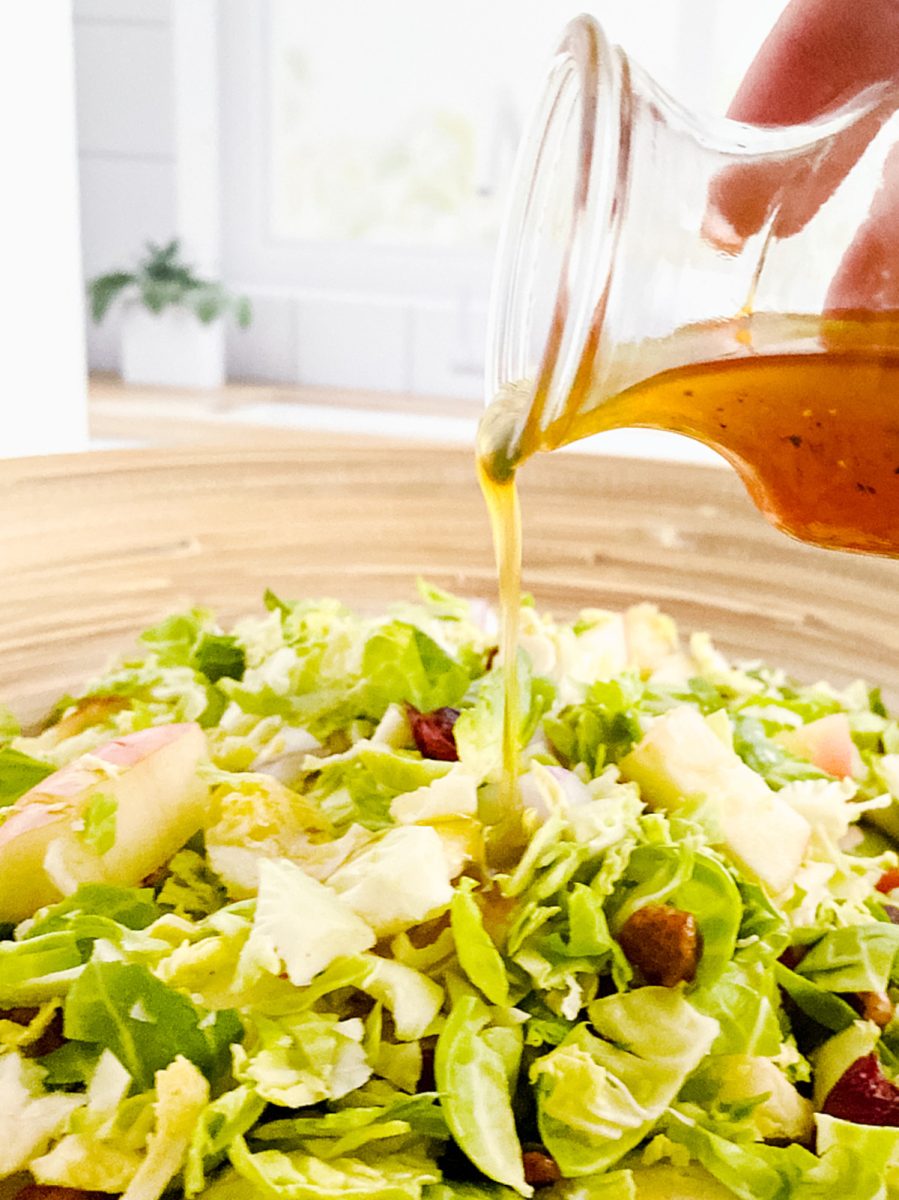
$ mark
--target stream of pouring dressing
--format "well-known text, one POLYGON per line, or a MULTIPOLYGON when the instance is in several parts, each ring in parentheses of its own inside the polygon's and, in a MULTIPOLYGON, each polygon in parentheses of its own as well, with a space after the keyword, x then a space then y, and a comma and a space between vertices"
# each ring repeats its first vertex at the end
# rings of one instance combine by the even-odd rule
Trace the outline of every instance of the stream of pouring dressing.
POLYGON ((520 434, 530 406, 530 388, 513 386, 500 393, 486 410, 479 425, 477 437, 477 464, 479 481, 489 514, 498 576, 500 611, 500 648, 503 679, 502 772, 500 783, 500 827, 496 841, 511 854, 523 843, 521 799, 518 788, 519 733, 521 716, 517 666, 517 654, 520 618, 522 543, 520 508, 514 467, 507 457, 511 448, 520 445, 520 434))

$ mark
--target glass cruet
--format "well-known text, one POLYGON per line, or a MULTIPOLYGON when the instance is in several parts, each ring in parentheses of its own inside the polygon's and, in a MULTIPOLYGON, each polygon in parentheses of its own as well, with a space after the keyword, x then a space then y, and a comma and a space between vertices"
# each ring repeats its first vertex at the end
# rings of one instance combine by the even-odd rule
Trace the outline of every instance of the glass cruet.
MULTIPOLYGON (((488 344, 487 393, 493 409, 483 423, 478 448, 498 480, 537 450, 550 449, 603 428, 640 423, 687 433, 722 451, 740 470, 759 506, 777 523, 809 540, 861 549, 899 550, 899 476, 897 471, 895 523, 868 543, 855 545, 843 529, 830 538, 789 524, 758 470, 764 450, 748 463, 746 445, 731 446, 685 414, 652 413, 650 400, 631 410, 611 401, 701 363, 704 372, 766 358, 796 359, 838 348, 875 355, 880 405, 885 391, 895 399, 899 469, 899 277, 876 281, 856 302, 834 304, 834 281, 851 251, 887 169, 899 170, 899 87, 887 82, 870 86, 819 120, 798 126, 765 128, 693 114, 677 102, 606 38, 596 20, 584 14, 568 24, 550 67, 546 85, 519 152, 495 270, 488 344)), ((765 423, 760 412, 757 440, 764 442, 765 423)))

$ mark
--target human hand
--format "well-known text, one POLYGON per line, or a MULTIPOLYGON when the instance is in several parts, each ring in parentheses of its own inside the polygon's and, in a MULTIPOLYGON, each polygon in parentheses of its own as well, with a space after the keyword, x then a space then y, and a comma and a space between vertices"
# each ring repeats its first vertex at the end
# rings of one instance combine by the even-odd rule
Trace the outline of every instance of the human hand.
MULTIPOLYGON (((795 177, 786 181, 783 168, 752 167, 723 174, 713 189, 713 204, 736 246, 765 226, 787 183, 793 192, 792 202, 776 213, 775 233, 782 238, 800 230, 850 170, 899 102, 899 0, 791 0, 751 65, 728 111, 728 117, 751 124, 777 126, 807 123, 847 103, 871 85, 897 84, 844 138, 839 137, 821 165, 807 176, 805 188, 795 188, 795 177)), ((826 304, 829 311, 852 309, 899 309, 899 142, 886 155, 881 183, 830 285, 826 304)))

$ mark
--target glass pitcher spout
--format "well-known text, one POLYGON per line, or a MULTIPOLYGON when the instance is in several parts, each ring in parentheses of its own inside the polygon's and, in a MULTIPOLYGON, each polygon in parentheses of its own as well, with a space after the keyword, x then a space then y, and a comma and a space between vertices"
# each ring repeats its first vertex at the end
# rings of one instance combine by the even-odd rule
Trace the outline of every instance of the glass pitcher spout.
MULTIPOLYGON (((674 100, 604 36, 595 19, 582 15, 568 26, 550 68, 547 84, 519 154, 496 267, 488 342, 488 398, 494 405, 481 431, 480 451, 500 478, 535 451, 558 446, 594 431, 626 424, 655 424, 714 442, 707 431, 690 429, 689 414, 654 418, 648 410, 604 414, 611 401, 671 372, 737 360, 818 353, 833 338, 852 345, 857 317, 833 304, 832 281, 853 243, 891 150, 896 148, 899 88, 887 83, 868 88, 822 119, 801 126, 761 128, 693 114, 674 100)), ((897 323, 885 320, 873 327, 866 316, 864 342, 873 336, 899 352, 897 323)), ((724 450, 735 462, 741 455, 725 445, 724 450)))

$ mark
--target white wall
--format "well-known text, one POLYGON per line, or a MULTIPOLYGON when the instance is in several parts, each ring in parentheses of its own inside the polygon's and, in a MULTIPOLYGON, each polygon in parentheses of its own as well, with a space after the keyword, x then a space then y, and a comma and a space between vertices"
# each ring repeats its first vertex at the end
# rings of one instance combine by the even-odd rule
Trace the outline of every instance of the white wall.
POLYGON ((0 136, 3 145, 4 181, 0 193, 0 227, 4 231, 0 328, 0 350, 3 366, 3 391, 0 397, 0 456, 82 449, 87 431, 75 137, 72 102, 74 90, 71 9, 69 0, 40 5, 24 1, 0 6, 0 136))
MULTIPOLYGON (((175 137, 171 0, 74 0, 74 26, 77 91, 77 118, 84 270, 86 277, 131 264, 146 240, 168 240, 175 230, 175 137)), ((118 314, 113 312, 100 328, 87 321, 88 360, 92 369, 118 370, 118 314)))

